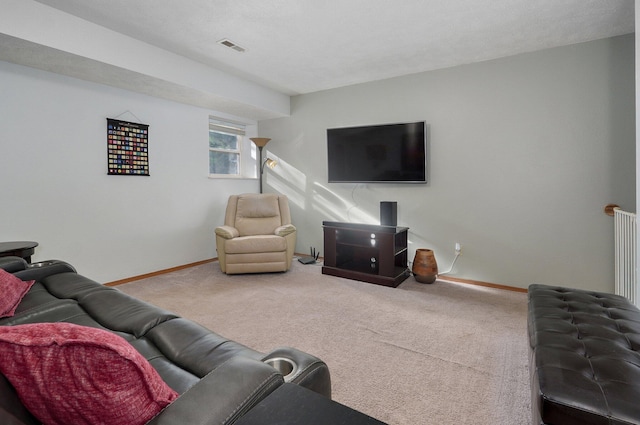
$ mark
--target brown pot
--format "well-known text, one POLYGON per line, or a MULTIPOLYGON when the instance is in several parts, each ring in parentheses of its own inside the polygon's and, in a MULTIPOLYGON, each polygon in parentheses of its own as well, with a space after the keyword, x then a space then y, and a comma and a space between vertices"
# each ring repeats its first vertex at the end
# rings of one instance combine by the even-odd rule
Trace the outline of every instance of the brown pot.
POLYGON ((433 250, 429 249, 417 249, 412 266, 412 272, 416 280, 421 283, 430 284, 436 281, 438 271, 438 267, 433 250))

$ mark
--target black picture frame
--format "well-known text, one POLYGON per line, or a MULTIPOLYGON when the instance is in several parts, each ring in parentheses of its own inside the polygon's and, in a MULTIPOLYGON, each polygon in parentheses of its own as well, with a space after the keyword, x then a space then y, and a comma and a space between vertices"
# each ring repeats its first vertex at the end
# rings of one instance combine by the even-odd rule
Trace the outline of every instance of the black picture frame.
POLYGON ((111 118, 107 118, 107 157, 108 175, 122 175, 149 176, 149 156, 148 147, 149 125, 119 120, 111 118))

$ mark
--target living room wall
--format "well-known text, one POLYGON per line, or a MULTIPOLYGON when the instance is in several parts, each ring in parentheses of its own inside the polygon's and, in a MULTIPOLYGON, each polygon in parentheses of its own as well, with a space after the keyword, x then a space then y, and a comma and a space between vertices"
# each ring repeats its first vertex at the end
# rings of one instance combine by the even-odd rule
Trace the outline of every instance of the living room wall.
MULTIPOLYGON (((0 186, 0 240, 32 240, 40 242, 33 260, 58 259, 69 261, 81 273, 100 282, 113 281, 208 259, 215 257, 214 227, 222 223, 227 199, 230 194, 247 191, 257 191, 257 180, 214 180, 208 178, 208 118, 209 114, 238 119, 219 113, 0 61, 0 139, 2 144, 0 174, 0 186), (149 124, 150 176, 108 176, 106 166, 106 118, 116 118, 149 124)), ((256 123, 247 121, 254 133, 256 123)))
POLYGON ((280 166, 267 172, 265 191, 278 191, 290 196, 294 222, 299 228, 297 252, 308 252, 310 245, 323 251, 322 220, 377 223, 380 201, 398 201, 398 225, 410 227, 410 260, 417 248, 434 248, 441 272, 453 262, 455 242, 462 244, 462 253, 449 276, 525 288, 531 283, 547 283, 613 292, 613 220, 602 212, 605 205, 613 202, 632 212, 635 208, 635 156, 634 35, 627 35, 484 62, 293 97, 290 117, 259 122, 259 135, 274 139, 268 146, 269 155, 279 159, 280 166), (370 184, 327 184, 326 128, 425 120, 428 126, 429 182, 425 185, 370 184))

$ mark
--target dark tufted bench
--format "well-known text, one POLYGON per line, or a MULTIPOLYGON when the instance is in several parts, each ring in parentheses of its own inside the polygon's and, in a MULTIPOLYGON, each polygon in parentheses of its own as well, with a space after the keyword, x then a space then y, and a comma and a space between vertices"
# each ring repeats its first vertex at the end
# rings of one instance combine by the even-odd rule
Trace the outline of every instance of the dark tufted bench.
POLYGON ((529 289, 528 328, 530 343, 530 375, 531 379, 533 424, 560 425, 617 425, 640 424, 640 311, 626 299, 617 295, 544 285, 531 285, 529 289))

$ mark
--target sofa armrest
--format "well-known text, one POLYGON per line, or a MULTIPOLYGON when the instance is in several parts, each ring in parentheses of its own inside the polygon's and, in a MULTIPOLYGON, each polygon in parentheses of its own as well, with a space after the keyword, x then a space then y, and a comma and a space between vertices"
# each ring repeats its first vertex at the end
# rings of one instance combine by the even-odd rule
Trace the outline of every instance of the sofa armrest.
POLYGON ((284 382, 282 376, 269 366, 257 360, 240 357, 234 357, 209 373, 156 416, 146 425, 180 425, 184 424, 195 425, 231 425, 239 418, 284 382))
POLYGON ((0 268, 10 273, 14 273, 18 271, 23 270, 27 268, 28 264, 24 259, 20 257, 10 256, 0 257, 0 268))
POLYGON ((276 234, 275 235, 283 237, 295 232, 296 232, 296 228, 295 226, 291 224, 287 224, 287 225, 280 226, 276 228, 274 232, 276 234))
POLYGON ((232 239, 239 236, 239 232, 236 228, 229 226, 224 225, 226 226, 220 226, 215 228, 215 234, 224 238, 225 239, 232 239))
POLYGON ((332 391, 330 373, 328 367, 325 362, 310 354, 291 347, 280 347, 267 354, 261 361, 269 363, 269 360, 282 358, 286 359, 294 364, 292 372, 284 377, 285 381, 299 385, 318 393, 330 399, 332 391))
POLYGON ((25 281, 33 280, 40 281, 46 277, 51 275, 70 272, 75 273, 77 272, 75 268, 66 262, 57 260, 49 260, 28 265, 26 269, 14 273, 15 276, 25 281))

